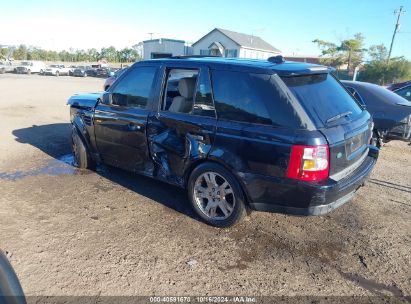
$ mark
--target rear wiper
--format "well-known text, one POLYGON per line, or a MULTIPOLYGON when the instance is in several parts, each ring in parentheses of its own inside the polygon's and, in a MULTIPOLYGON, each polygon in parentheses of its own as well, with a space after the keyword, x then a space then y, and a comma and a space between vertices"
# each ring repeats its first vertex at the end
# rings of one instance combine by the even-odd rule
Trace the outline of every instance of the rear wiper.
POLYGON ((346 117, 353 114, 352 113, 351 111, 347 111, 342 113, 341 113, 334 116, 326 120, 326 122, 327 124, 331 122, 339 119, 343 117, 346 117))

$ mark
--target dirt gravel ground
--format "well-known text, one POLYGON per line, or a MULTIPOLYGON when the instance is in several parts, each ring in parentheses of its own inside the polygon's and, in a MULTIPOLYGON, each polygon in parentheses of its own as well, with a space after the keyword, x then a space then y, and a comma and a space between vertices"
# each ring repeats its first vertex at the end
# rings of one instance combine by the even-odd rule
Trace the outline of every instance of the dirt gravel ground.
POLYGON ((70 164, 69 127, 69 110, 65 104, 66 99, 75 92, 101 91, 103 80, 94 78, 50 77, 4 74, 0 78, 0 247, 7 254, 19 277, 26 295, 253 295, 380 296, 411 296, 411 148, 405 143, 396 141, 388 143, 383 149, 377 165, 367 185, 359 190, 353 201, 326 216, 314 217, 300 217, 254 212, 242 223, 230 229, 218 229, 207 226, 197 220, 189 207, 184 191, 157 181, 133 175, 116 169, 99 166, 96 172, 75 170, 70 164))

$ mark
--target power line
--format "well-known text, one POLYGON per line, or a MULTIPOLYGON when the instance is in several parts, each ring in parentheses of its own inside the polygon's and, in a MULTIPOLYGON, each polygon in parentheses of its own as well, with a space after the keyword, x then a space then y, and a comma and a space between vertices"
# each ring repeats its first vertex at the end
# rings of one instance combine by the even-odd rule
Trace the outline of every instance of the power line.
POLYGON ((390 47, 387 59, 387 62, 389 62, 391 55, 392 50, 394 41, 396 34, 398 31, 400 27, 400 19, 401 15, 405 14, 406 11, 405 10, 403 6, 400 6, 399 10, 395 10, 394 13, 396 16, 397 14, 397 20, 392 38, 390 47))

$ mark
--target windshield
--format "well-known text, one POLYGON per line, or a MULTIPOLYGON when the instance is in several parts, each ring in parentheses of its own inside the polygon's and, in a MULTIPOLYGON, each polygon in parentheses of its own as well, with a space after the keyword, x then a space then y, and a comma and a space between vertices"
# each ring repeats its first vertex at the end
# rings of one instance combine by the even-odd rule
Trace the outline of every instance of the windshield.
POLYGON ((85 66, 77 66, 77 69, 85 69, 85 66))
POLYGON ((24 66, 29 66, 32 64, 29 62, 22 62, 21 65, 24 66))
POLYGON ((60 66, 58 65, 50 65, 51 68, 58 68, 60 66))
POLYGON ((300 102, 317 126, 324 126, 333 118, 343 113, 348 113, 348 115, 354 117, 360 114, 362 110, 356 101, 352 97, 333 76, 327 73, 322 74, 306 75, 299 76, 281 77, 291 91, 300 102))

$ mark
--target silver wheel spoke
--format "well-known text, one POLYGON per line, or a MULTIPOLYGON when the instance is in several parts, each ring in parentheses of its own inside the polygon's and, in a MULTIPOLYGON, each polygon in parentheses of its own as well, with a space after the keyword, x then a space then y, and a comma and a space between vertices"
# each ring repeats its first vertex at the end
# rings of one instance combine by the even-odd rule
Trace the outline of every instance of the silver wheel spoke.
POLYGON ((226 204, 222 202, 220 202, 218 206, 219 206, 220 210, 224 213, 225 216, 228 216, 230 213, 229 209, 228 209, 226 204))
POLYGON ((204 178, 208 186, 208 187, 212 187, 216 185, 216 183, 215 179, 216 175, 215 174, 211 172, 207 172, 204 176, 204 178))

